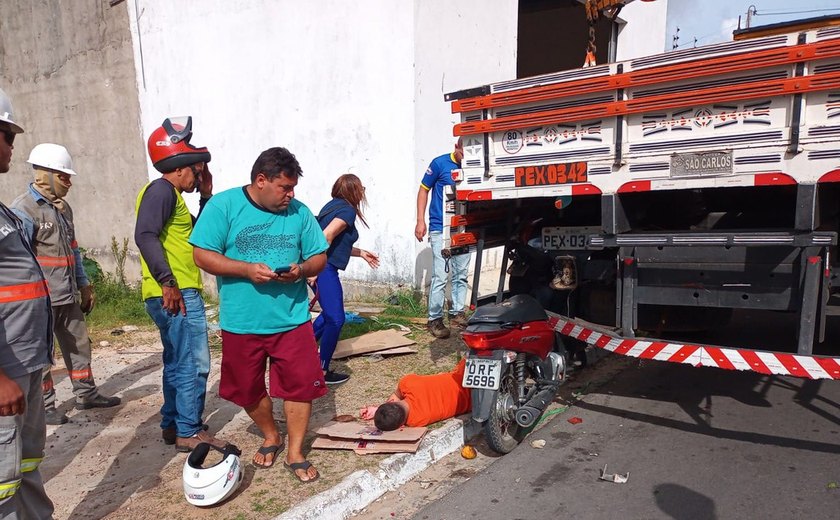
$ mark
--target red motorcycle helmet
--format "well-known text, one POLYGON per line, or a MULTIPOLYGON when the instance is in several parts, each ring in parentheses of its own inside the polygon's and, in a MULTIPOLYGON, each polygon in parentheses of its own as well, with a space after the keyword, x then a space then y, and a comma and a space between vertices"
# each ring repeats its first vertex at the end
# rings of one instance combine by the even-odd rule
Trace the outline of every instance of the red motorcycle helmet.
POLYGON ((180 168, 203 162, 210 162, 211 155, 206 147, 198 148, 190 145, 192 119, 190 115, 186 117, 170 118, 165 119, 161 126, 151 133, 147 143, 149 156, 156 170, 162 173, 168 173, 180 168))

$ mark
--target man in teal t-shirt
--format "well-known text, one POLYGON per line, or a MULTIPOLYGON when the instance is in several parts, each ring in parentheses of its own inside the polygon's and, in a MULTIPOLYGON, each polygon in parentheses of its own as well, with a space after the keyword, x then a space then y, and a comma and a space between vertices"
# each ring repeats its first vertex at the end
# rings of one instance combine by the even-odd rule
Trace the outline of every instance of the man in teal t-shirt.
POLYGON ((197 266, 218 277, 223 350, 219 396, 243 407, 264 435, 265 441, 254 457, 254 464, 261 468, 273 465, 283 446, 272 412, 272 397, 283 398, 290 445, 284 463, 301 482, 313 481, 319 474, 301 453, 311 411, 311 401, 327 393, 309 314, 306 278, 319 274, 326 264, 327 243, 317 221, 307 207, 293 198, 301 169, 294 155, 284 148, 275 147, 262 152, 252 168, 250 185, 221 192, 207 202, 190 238, 197 266), (265 387, 265 367, 269 360, 269 393, 265 387))

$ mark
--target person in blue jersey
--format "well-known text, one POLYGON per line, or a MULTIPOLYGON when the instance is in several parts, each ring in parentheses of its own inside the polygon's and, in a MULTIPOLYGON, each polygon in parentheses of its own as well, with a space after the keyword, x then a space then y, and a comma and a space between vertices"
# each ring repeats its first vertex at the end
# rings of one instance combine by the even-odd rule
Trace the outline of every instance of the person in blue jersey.
POLYGON ((366 261, 371 268, 379 268, 379 258, 377 254, 354 246, 359 236, 356 226, 357 217, 368 228, 361 207, 366 206, 365 187, 356 175, 348 173, 339 177, 333 185, 331 193, 332 199, 321 210, 317 217, 319 223, 330 246, 327 252, 327 265, 315 281, 321 313, 314 322, 313 326, 316 339, 320 340, 320 352, 321 366, 327 384, 339 384, 348 380, 350 375, 329 371, 330 363, 342 328, 345 321, 345 312, 343 302, 343 291, 338 272, 345 269, 351 257, 359 257, 366 261))
POLYGON ((442 255, 444 204, 444 186, 454 184, 450 171, 459 168, 463 157, 463 141, 459 138, 455 145, 453 152, 439 156, 431 162, 422 179, 417 198, 415 237, 422 242, 428 231, 428 235, 433 255, 433 267, 428 299, 428 331, 437 338, 448 338, 451 330, 444 322, 444 306, 447 277, 447 261, 452 276, 451 299, 452 303, 449 314, 449 326, 466 327, 466 318, 464 310, 467 288, 469 253, 454 255, 447 259, 442 255), (428 203, 429 224, 427 228, 425 216, 428 203))

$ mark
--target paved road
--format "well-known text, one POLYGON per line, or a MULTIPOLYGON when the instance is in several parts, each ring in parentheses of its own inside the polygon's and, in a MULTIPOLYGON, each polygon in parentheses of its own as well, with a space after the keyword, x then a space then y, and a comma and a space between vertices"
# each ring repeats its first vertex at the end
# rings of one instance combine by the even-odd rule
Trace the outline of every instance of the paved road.
POLYGON ((840 518, 840 388, 840 382, 823 382, 689 367, 666 363, 629 361, 610 381, 594 390, 527 440, 546 439, 545 449, 533 449, 527 442, 415 514, 415 519, 539 519, 543 518, 622 519, 743 519, 840 518), (630 473, 629 482, 621 484, 602 481, 597 478, 606 463, 609 473, 630 473), (576 426, 567 421, 574 415, 584 420, 576 426))

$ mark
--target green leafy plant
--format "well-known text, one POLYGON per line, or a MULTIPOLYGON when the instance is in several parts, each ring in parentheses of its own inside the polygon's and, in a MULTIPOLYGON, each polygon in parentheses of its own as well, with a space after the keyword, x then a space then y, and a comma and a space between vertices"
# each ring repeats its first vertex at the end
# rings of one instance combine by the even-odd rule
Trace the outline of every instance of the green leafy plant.
POLYGON ((127 237, 123 238, 122 245, 118 244, 116 237, 112 235, 111 240, 111 252, 115 260, 115 272, 116 280, 123 285, 127 285, 125 275, 125 264, 127 257, 129 241, 127 237))

